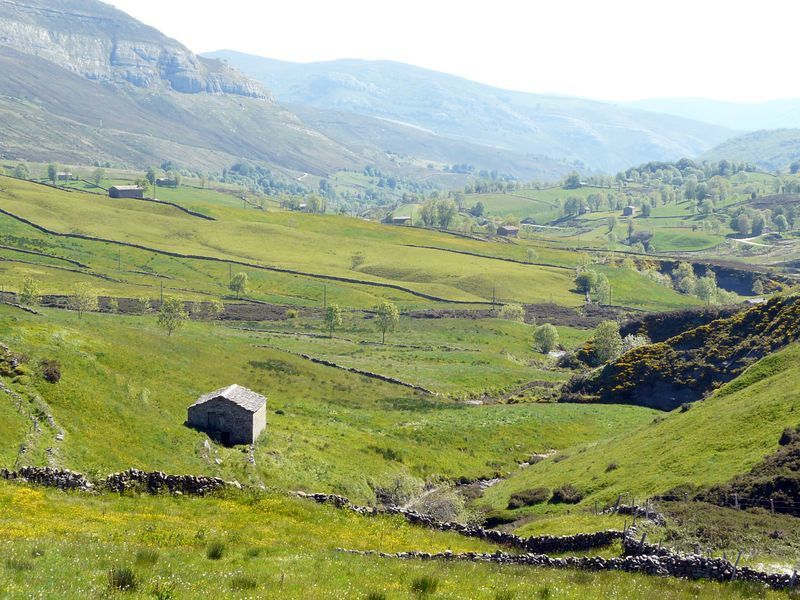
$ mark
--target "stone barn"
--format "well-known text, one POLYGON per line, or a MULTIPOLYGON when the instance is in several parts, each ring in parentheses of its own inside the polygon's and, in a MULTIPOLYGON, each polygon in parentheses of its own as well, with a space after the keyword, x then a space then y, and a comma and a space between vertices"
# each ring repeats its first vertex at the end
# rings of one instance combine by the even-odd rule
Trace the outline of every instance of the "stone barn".
POLYGON ((133 185, 129 186, 114 186, 108 189, 109 197, 118 199, 123 198, 143 199, 144 195, 144 189, 138 186, 133 185))
POLYGON ((630 206, 625 206, 623 209, 623 216, 635 216, 636 211, 636 207, 629 205, 630 206))
POLYGON ((255 442, 266 426, 266 398, 260 394, 238 385, 234 384, 203 395, 188 408, 188 426, 205 432, 211 437, 226 445, 250 444, 255 442))
POLYGON ((505 237, 517 237, 519 233, 519 228, 515 226, 509 225, 500 226, 497 230, 497 235, 505 237))

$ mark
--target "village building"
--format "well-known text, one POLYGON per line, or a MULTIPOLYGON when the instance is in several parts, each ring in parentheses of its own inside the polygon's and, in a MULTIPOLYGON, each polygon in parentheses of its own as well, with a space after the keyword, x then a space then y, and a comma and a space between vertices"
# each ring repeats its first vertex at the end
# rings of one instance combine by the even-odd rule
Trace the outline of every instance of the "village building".
POLYGON ((118 199, 123 198, 127 198, 144 199, 144 189, 135 185, 129 185, 127 186, 113 186, 108 189, 109 197, 118 199))
POLYGON ((497 235, 505 237, 517 237, 519 233, 519 228, 515 226, 509 225, 502 225, 497 230, 497 235))
POLYGON ((178 183, 176 179, 166 178, 156 178, 156 185, 160 187, 177 187, 178 183))
POLYGON ((636 207, 630 205, 623 207, 623 216, 634 216, 636 212, 636 207))
POLYGON ((209 436, 226 445, 253 444, 266 427, 266 398, 260 394, 239 385, 234 384, 201 396, 188 409, 187 426, 206 432, 209 436))
POLYGON ((401 225, 401 226, 410 224, 412 220, 410 216, 393 216, 391 219, 391 224, 396 225, 401 225))
POLYGON ((56 176, 57 181, 70 181, 74 179, 73 174, 70 172, 58 172, 56 176))

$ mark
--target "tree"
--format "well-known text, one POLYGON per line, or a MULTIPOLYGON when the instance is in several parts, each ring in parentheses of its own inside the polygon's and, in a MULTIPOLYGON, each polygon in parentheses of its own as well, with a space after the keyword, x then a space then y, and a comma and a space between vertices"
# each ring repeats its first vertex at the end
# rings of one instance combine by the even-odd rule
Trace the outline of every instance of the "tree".
POLYGON ((39 304, 41 300, 41 293, 37 282, 32 277, 26 277, 23 282, 23 286, 19 296, 20 303, 27 306, 35 306, 39 304))
POLYGON ((710 304, 716 300, 718 289, 715 278, 711 275, 706 275, 696 281, 694 293, 700 299, 707 303, 705 304, 710 304))
POLYGON ((79 283, 73 286, 73 290, 68 300, 68 307, 72 310, 78 312, 79 318, 82 318, 83 313, 89 311, 96 311, 99 307, 98 297, 94 289, 86 283, 79 283))
POLYGON ((751 228, 751 232, 753 236, 760 236, 763 232, 766 225, 766 220, 763 214, 759 212, 755 214, 752 220, 751 228))
POLYGON ((166 330, 169 336, 183 325, 188 318, 188 315, 184 308, 183 302, 176 298, 169 297, 164 299, 159 309, 157 322, 159 326, 166 330))
POLYGON ((375 308, 376 316, 376 325, 382 336, 382 344, 384 344, 387 331, 393 330, 399 322, 399 310, 391 301, 384 301, 375 308))
POLYGON ((220 319, 220 318, 224 312, 224 305, 219 299, 213 299, 205 304, 205 317, 209 320, 214 321, 220 319))
POLYGON ((360 252, 356 252, 351 255, 351 270, 357 270, 365 262, 365 258, 364 254, 360 252))
POLYGON ((150 300, 146 297, 141 297, 134 299, 134 309, 135 313, 143 316, 150 312, 151 308, 151 304, 150 300))
POLYGON ((607 223, 608 231, 609 233, 614 232, 613 231, 617 224, 617 220, 615 216, 609 216, 607 219, 607 223))
POLYGON ((597 280, 594 287, 594 295, 596 303, 603 305, 610 305, 612 302, 612 288, 610 282, 605 274, 601 273, 597 275, 597 280))
POLYGON ((437 213, 435 200, 428 200, 422 204, 419 210, 419 216, 424 226, 428 227, 432 227, 436 221, 437 213))
POLYGON ((534 329, 534 346, 542 353, 546 354, 554 350, 558 347, 559 339, 558 331, 552 324, 546 323, 534 329))
POLYGON ((623 345, 618 323, 614 321, 604 321, 598 325, 592 338, 592 344, 594 355, 598 362, 602 364, 606 363, 615 359, 622 353, 623 345))
POLYGON ((15 167, 14 172, 14 177, 21 179, 30 179, 30 173, 26 164, 20 163, 15 167))
POLYGON ((590 292, 597 285, 598 276, 596 272, 592 270, 585 270, 578 273, 575 278, 575 283, 578 291, 585 294, 590 292))
POLYGON ((781 215, 776 216, 773 222, 775 226, 779 232, 784 232, 788 230, 789 224, 786 218, 783 214, 779 214, 781 215))
POLYGON ((752 227, 752 223, 749 217, 745 214, 740 214, 732 220, 731 227, 732 229, 742 235, 746 235, 750 232, 752 227))
POLYGON ((118 298, 110 297, 107 300, 107 311, 113 314, 119 313, 119 303, 117 299, 118 298))
POLYGON ((629 240, 632 238, 635 232, 635 227, 633 219, 629 218, 627 222, 627 236, 629 240))
POLYGON ((59 169, 57 164, 53 163, 50 163, 47 168, 48 178, 54 185, 58 179, 58 173, 59 169))
POLYGON ((437 214, 437 218, 440 228, 445 230, 448 229, 453 219, 458 211, 457 207, 454 201, 450 199, 446 199, 437 203, 436 210, 437 214))
POLYGON ((229 289, 236 293, 237 299, 242 295, 247 293, 248 290, 249 280, 247 273, 243 272, 234 274, 229 285, 229 289))
POLYGON ((329 333, 329 337, 333 337, 334 330, 342 325, 342 311, 338 304, 331 303, 327 307, 324 320, 329 333))
POLYGON ((156 182, 157 176, 156 170, 151 165, 148 169, 145 175, 145 178, 150 185, 154 186, 156 182))
POLYGON ((482 217, 485 211, 485 205, 479 200, 469 211, 470 214, 475 217, 482 217))
POLYGON ((98 167, 93 173, 93 177, 95 184, 99 187, 106 175, 104 169, 98 167))
POLYGON ((515 321, 524 321, 525 315, 525 310, 523 306, 519 304, 515 304, 507 304, 502 307, 499 312, 499 316, 504 319, 515 321))
POLYGON ((652 210, 652 205, 648 202, 644 202, 641 207, 641 213, 643 217, 648 218, 651 216, 652 210))
POLYGON ((752 285, 752 293, 756 295, 762 295, 764 292, 764 287, 761 279, 756 278, 752 285))

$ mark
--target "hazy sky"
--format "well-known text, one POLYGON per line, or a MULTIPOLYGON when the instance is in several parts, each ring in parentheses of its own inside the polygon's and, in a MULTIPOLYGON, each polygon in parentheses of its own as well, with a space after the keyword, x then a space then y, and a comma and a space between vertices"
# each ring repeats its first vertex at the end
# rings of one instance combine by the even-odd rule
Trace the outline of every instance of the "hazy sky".
POLYGON ((795 73, 798 53, 797 28, 800 6, 796 0, 761 0, 755 3, 738 0, 672 0, 665 2, 622 0, 457 0, 401 0, 394 2, 358 0, 108 0, 112 4, 182 42, 197 52, 226 48, 286 60, 303 62, 341 58, 390 59, 455 74, 493 85, 532 92, 558 93, 621 101, 653 97, 693 96, 745 102, 800 97, 800 84, 795 73))

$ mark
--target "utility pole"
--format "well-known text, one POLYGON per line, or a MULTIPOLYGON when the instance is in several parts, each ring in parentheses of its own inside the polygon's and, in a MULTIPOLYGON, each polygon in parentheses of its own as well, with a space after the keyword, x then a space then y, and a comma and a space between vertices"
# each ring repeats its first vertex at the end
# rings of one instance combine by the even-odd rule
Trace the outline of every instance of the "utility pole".
POLYGON ((163 306, 163 281, 161 281, 160 284, 160 302, 163 306))
POLYGON ((492 308, 493 312, 495 310, 496 298, 496 287, 493 287, 492 294, 492 308))
POLYGON ((327 286, 323 284, 323 310, 327 310, 327 286))
POLYGON ((121 271, 121 249, 118 249, 118 271, 121 271))

